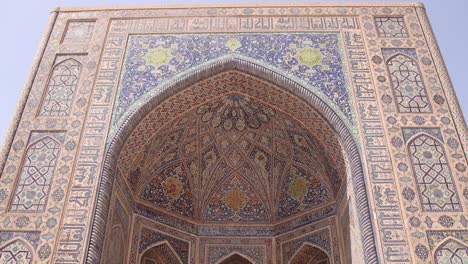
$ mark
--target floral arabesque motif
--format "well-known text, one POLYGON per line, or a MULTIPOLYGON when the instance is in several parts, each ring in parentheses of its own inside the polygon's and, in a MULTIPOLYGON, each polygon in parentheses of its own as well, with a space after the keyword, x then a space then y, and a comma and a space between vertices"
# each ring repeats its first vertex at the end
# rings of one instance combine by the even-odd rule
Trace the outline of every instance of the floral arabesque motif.
POLYGON ((250 99, 250 98, 236 94, 230 94, 222 97, 221 101, 215 101, 199 107, 196 112, 202 116, 202 121, 210 123, 212 127, 222 127, 228 131, 234 128, 242 132, 247 127, 253 128, 255 129, 260 127, 263 123, 267 123, 275 114, 275 112, 272 108, 250 99))
POLYGON ((281 34, 245 34, 203 34, 193 35, 189 34, 167 35, 136 35, 130 36, 120 85, 117 105, 114 115, 114 125, 119 122, 129 108, 141 98, 160 84, 179 73, 202 64, 230 54, 248 57, 270 66, 286 71, 303 80, 312 87, 317 87, 318 91, 325 96, 339 108, 343 115, 351 119, 351 111, 349 94, 345 76, 341 52, 339 34, 335 33, 281 34))
POLYGON ((155 173, 155 176, 148 185, 146 185, 141 194, 142 198, 151 203, 166 207, 178 212, 182 215, 187 216, 193 216, 192 198, 192 194, 187 177, 187 172, 181 164, 175 164, 155 173))
POLYGON ((133 165, 142 171, 135 176, 131 171, 128 176, 132 181, 140 199, 146 204, 150 203, 158 208, 200 221, 217 222, 245 222, 266 223, 273 222, 331 201, 334 190, 331 184, 334 180, 326 158, 321 155, 320 149, 321 144, 295 120, 279 111, 268 108, 260 101, 255 101, 239 93, 227 93, 192 109, 179 116, 162 128, 133 159, 133 165), (258 123, 254 126, 247 124, 240 129, 220 124, 231 118, 235 124, 241 116, 252 119, 257 117, 258 123), (221 120, 213 126, 214 115, 219 115, 221 120))

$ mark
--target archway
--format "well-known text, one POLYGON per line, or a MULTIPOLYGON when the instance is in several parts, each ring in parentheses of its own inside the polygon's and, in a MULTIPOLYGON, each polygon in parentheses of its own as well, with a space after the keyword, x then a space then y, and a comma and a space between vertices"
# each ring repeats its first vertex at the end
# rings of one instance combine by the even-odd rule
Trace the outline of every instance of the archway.
POLYGON ((329 257, 323 250, 311 245, 305 244, 298 250, 298 251, 290 262, 290 264, 330 264, 331 262, 329 257))
POLYGON ((254 264, 246 258, 241 255, 237 253, 235 253, 220 262, 217 264, 254 264))
POLYGON ((163 242, 163 243, 155 245, 146 250, 142 255, 140 261, 141 264, 182 264, 182 261, 178 258, 176 253, 175 253, 173 248, 166 242, 163 242))
MULTIPOLYGON (((88 259, 99 259, 101 246, 98 238, 104 236, 109 200, 117 163, 125 144, 129 142, 136 143, 129 139, 136 132, 136 128, 155 108, 187 88, 195 82, 208 81, 218 73, 223 74, 239 74, 245 77, 254 76, 262 78, 262 82, 282 89, 284 95, 288 95, 297 99, 315 111, 314 117, 320 118, 322 126, 329 126, 332 132, 329 136, 337 134, 337 137, 326 137, 338 142, 337 146, 341 146, 342 150, 336 152, 337 156, 344 152, 344 158, 349 162, 348 174, 352 178, 353 188, 357 210, 357 216, 359 220, 360 237, 367 263, 373 263, 377 261, 374 238, 367 201, 367 197, 359 154, 352 136, 342 121, 327 105, 311 92, 298 84, 272 71, 249 62, 235 58, 231 58, 207 66, 200 71, 195 72, 167 87, 157 96, 153 97, 134 113, 124 124, 110 143, 105 162, 95 214, 90 240, 90 249, 88 253, 88 259)), ((272 102, 261 102, 268 105, 272 102)), ((295 111, 291 108, 288 112, 295 111)), ((246 97, 251 96, 247 92, 246 97)), ((341 165, 345 164, 344 160, 341 165)))

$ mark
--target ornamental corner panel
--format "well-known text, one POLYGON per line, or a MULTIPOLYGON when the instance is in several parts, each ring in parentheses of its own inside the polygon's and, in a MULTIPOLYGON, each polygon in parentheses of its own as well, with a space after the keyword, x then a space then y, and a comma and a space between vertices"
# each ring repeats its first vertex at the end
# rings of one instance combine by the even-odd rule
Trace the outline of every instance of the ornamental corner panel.
POLYGON ((278 4, 252 5, 136 7, 118 8, 60 8, 52 13, 35 63, 0 161, 0 263, 185 263, 190 264, 269 263, 468 263, 468 194, 466 125, 423 6, 417 3, 359 4, 278 4))

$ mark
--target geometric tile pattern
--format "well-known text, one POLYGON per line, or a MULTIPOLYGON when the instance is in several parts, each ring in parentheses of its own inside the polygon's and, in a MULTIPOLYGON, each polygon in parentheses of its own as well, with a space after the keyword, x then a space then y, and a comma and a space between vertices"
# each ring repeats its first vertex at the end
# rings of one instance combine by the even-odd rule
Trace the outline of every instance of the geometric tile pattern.
POLYGON ((63 38, 63 42, 86 42, 90 40, 92 38, 95 26, 95 21, 69 21, 67 25, 66 32, 63 38))
MULTIPOLYGON (((230 71, 218 74, 202 82, 195 84, 167 100, 151 112, 132 133, 128 139, 119 157, 118 165, 123 174, 130 178, 130 182, 141 172, 137 171, 137 160, 141 158, 142 148, 136 146, 149 145, 148 141, 155 137, 155 133, 160 130, 153 129, 153 127, 162 127, 169 123, 174 123, 173 116, 182 116, 185 112, 200 111, 192 108, 202 103, 207 103, 207 105, 226 94, 232 94, 237 91, 247 98, 261 98, 264 103, 296 117, 320 142, 324 148, 326 157, 331 165, 329 177, 332 184, 338 190, 342 183, 346 171, 340 145, 334 133, 328 124, 314 110, 298 99, 274 86, 249 75, 234 71, 230 71)), ((283 144, 279 144, 278 149, 279 153, 285 152, 283 144)), ((235 132, 246 134, 246 130, 235 132)), ((265 139, 271 138, 271 135, 266 135, 265 139)), ((260 148, 266 147, 264 142, 260 148)), ((209 117, 199 112, 201 116, 209 117)), ((265 130, 261 126, 259 130, 265 130)), ((177 137, 177 133, 171 137, 177 137)), ((217 119, 213 117, 212 121, 217 119)), ((290 154, 286 153, 281 156, 290 154)))
POLYGON ((409 37, 405 24, 403 17, 375 17, 375 22, 379 36, 382 37, 405 38, 409 37))
POLYGON ((321 144, 296 121, 290 117, 260 102, 237 93, 230 93, 200 106, 180 116, 162 128, 134 159, 135 172, 129 175, 135 190, 143 188, 139 196, 142 200, 180 215, 210 222, 269 222, 282 219, 331 201, 334 192, 329 177, 328 162, 320 154, 321 144))
MULTIPOLYGON (((60 144, 64 142, 58 141, 62 138, 64 133, 60 132, 52 132, 50 133, 44 133, 41 138, 35 141, 31 140, 31 143, 27 150, 22 167, 10 206, 10 212, 41 212, 45 210, 54 174, 55 169, 60 153, 60 144)), ((36 135, 32 134, 31 139, 40 135, 40 131, 36 135)))
POLYGON ((120 84, 118 98, 114 112, 114 126, 121 122, 123 116, 132 105, 137 105, 138 100, 150 92, 155 92, 154 88, 163 83, 178 73, 227 55, 238 55, 256 60, 270 68, 277 68, 288 72, 305 82, 334 103, 349 120, 351 116, 351 111, 349 93, 345 79, 340 43, 340 35, 335 33, 317 33, 297 34, 289 33, 287 34, 211 34, 145 35, 134 35, 130 36, 120 84))
POLYGON ((59 62, 54 66, 41 106, 39 116, 68 116, 70 113, 73 101, 74 95, 78 85, 79 78, 81 71, 81 63, 74 58, 69 58, 59 62))
POLYGON ((427 239, 428 240, 430 249, 434 251, 440 244, 448 238, 454 239, 458 241, 460 241, 464 243, 468 243, 468 230, 465 229, 461 230, 456 230, 451 229, 447 230, 432 230, 426 231, 427 239))
POLYGON ((461 207, 457 191, 453 181, 453 177, 449 166, 443 145, 436 139, 424 133, 420 133, 411 139, 408 144, 408 150, 414 173, 414 175, 420 197, 422 207, 424 211, 441 212, 456 211, 460 211, 461 207))
POLYGON ((11 264, 16 263, 33 263, 33 257, 34 251, 26 243, 21 240, 17 239, 12 241, 7 244, 1 246, 0 251, 0 263, 7 263, 11 264))
POLYGON ((404 113, 427 113, 431 112, 431 108, 425 86, 423 82, 421 72, 417 62, 416 51, 413 49, 383 49, 382 51, 386 60, 387 68, 390 76, 394 94, 397 104, 399 112, 404 113))
POLYGON ((437 264, 463 264, 468 263, 468 246, 456 240, 452 239, 448 239, 440 245, 437 249, 434 254, 435 262, 437 264))

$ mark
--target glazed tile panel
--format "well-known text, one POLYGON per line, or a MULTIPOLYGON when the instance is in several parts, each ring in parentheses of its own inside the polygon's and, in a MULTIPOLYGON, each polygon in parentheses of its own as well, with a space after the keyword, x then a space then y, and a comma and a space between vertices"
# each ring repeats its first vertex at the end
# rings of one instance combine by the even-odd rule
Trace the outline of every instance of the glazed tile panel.
POLYGON ((119 126, 133 109, 148 96, 153 95, 159 86, 184 71, 193 69, 202 64, 208 63, 225 56, 240 56, 289 73, 319 92, 327 99, 351 122, 352 118, 351 104, 349 87, 346 81, 340 35, 335 33, 281 34, 189 34, 167 35, 133 35, 129 37, 125 60, 113 120, 113 126, 119 126))

